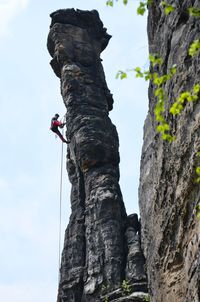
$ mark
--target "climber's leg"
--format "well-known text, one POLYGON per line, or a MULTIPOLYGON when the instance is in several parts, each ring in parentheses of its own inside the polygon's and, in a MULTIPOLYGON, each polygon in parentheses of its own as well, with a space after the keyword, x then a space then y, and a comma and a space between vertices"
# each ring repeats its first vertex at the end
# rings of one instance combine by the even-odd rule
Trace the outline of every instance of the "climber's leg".
POLYGON ((58 129, 55 133, 57 134, 62 141, 62 142, 66 143, 70 143, 70 141, 66 140, 60 132, 58 129))

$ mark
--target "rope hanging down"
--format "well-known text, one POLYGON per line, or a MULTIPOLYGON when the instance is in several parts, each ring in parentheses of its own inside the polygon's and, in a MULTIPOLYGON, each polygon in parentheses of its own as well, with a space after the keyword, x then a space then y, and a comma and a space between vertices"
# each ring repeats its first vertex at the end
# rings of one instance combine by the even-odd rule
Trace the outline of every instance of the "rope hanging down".
MULTIPOLYGON (((59 196, 60 194, 59 199, 59 255, 58 259, 59 257, 58 266, 58 281, 60 278, 60 272, 61 256, 61 229, 62 213, 62 184, 63 168, 63 141, 62 144, 61 151, 61 155, 60 172, 60 186, 59 191, 60 189, 59 196)), ((62 128, 62 136, 64 130, 62 128)))

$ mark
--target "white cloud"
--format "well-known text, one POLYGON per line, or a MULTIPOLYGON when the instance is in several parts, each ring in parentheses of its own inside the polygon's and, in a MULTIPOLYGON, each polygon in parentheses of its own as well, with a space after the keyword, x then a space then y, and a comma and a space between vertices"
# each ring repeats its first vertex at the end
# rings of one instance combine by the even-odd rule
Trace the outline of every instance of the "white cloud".
POLYGON ((27 7, 28 3, 29 0, 0 0, 0 36, 5 36, 9 34, 9 26, 10 24, 17 14, 18 14, 24 9, 27 7))

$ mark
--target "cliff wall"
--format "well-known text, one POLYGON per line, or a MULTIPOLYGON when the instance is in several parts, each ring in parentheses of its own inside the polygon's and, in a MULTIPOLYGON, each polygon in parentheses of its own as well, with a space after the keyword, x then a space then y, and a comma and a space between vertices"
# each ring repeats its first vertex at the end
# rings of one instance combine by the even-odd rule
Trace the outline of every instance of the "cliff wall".
POLYGON ((164 88, 166 95, 165 105, 166 109, 165 117, 170 126, 172 133, 177 139, 171 143, 162 140, 157 132, 154 111, 157 100, 154 94, 154 85, 150 82, 149 93, 149 109, 144 128, 144 143, 142 152, 139 197, 141 221, 142 244, 146 260, 149 288, 153 302, 200 302, 200 221, 197 217, 197 212, 196 208, 200 199, 200 185, 195 183, 196 175, 195 168, 200 165, 198 154, 200 147, 200 101, 187 103, 181 115, 174 117, 168 112, 170 107, 182 91, 191 91, 194 85, 200 82, 200 54, 192 58, 188 55, 189 45, 196 39, 200 39, 200 19, 188 15, 187 8, 192 6, 199 7, 199 1, 186 0, 182 1, 172 1, 176 8, 173 13, 166 15, 158 0, 154 0, 153 4, 149 7, 148 26, 149 47, 150 53, 157 54, 163 58, 164 63, 160 69, 161 74, 166 74, 173 65, 177 64, 177 71, 173 78, 165 84, 164 88))
POLYGON ((55 73, 61 80, 61 92, 66 109, 67 137, 70 141, 67 152, 67 168, 70 181, 72 185, 71 194, 71 214, 69 223, 66 230, 60 270, 60 280, 58 296, 58 302, 111 301, 115 302, 126 301, 145 302, 147 289, 146 276, 144 269, 144 258, 140 245, 140 226, 136 213, 127 217, 119 185, 119 154, 118 149, 119 145, 117 132, 108 115, 113 106, 113 98, 107 86, 101 61, 100 54, 106 47, 110 38, 99 17, 97 11, 84 11, 68 9, 57 11, 51 14, 52 21, 48 38, 48 49, 52 57, 51 65, 55 73), (122 288, 122 283, 125 279, 129 289, 122 288))

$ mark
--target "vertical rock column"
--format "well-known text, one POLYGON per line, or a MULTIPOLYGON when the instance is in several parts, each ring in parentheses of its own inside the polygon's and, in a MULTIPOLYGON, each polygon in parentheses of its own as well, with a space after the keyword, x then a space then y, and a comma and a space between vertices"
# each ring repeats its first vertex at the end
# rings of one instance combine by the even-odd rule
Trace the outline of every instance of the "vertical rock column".
POLYGON ((71 206, 72 212, 66 232, 60 272, 60 282, 58 298, 58 302, 83 301, 100 301, 101 289, 102 285, 112 290, 119 287, 124 277, 123 273, 125 268, 124 257, 124 234, 126 219, 126 214, 119 185, 119 168, 118 137, 116 129, 107 115, 112 108, 113 99, 107 87, 100 57, 100 53, 105 49, 110 38, 99 17, 97 11, 83 11, 71 9, 57 11, 51 14, 52 20, 48 41, 48 49, 52 57, 51 65, 55 73, 61 80, 61 92, 66 108, 67 136, 70 141, 67 154, 67 167, 70 180, 72 184, 71 199, 71 206))
POLYGON ((188 8, 192 7, 199 8, 199 0, 185 0, 169 1, 175 8, 174 12, 166 15, 160 0, 154 0, 149 7, 148 27, 149 49, 150 53, 160 55, 163 60, 162 66, 151 67, 151 71, 156 72, 161 76, 169 72, 170 68, 176 63, 177 70, 172 79, 166 82, 163 86, 165 93, 165 110, 163 114, 172 131, 170 133, 177 138, 171 143, 163 141, 157 131, 154 111, 157 100, 155 96, 155 86, 151 81, 149 88, 149 110, 144 129, 144 142, 142 151, 140 185, 139 193, 140 199, 141 226, 142 242, 146 262, 150 293, 152 297, 152 302, 179 302, 200 301, 200 221, 197 217, 197 209, 200 199, 200 186, 196 181, 197 175, 194 170, 200 165, 200 160, 196 153, 200 151, 200 99, 193 102, 184 102, 181 114, 173 117, 169 109, 184 91, 192 91, 195 84, 200 84, 200 54, 193 57, 188 55, 188 50, 192 42, 200 37, 200 19, 189 15, 188 8))

